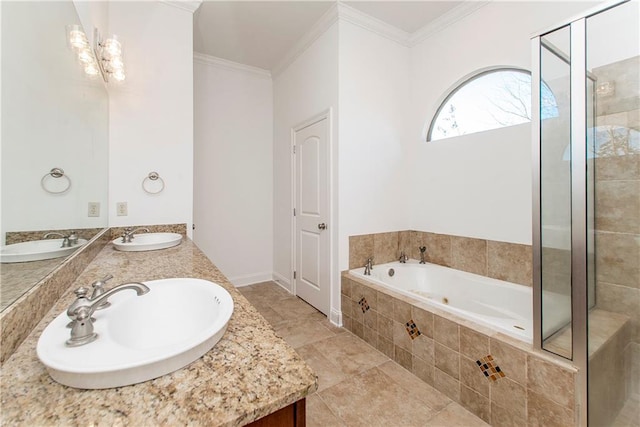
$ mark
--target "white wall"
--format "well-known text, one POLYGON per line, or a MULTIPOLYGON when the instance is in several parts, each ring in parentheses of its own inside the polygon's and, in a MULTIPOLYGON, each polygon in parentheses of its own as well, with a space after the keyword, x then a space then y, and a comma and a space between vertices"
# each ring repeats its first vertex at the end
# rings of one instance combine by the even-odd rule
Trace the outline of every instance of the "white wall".
MULTIPOLYGON (((325 32, 290 65, 274 78, 274 172, 273 176, 274 188, 274 276, 282 285, 290 288, 292 271, 291 261, 292 241, 291 227, 292 221, 291 166, 292 162, 291 143, 291 129, 302 122, 331 108, 333 113, 332 122, 332 145, 336 146, 338 139, 337 131, 338 127, 338 24, 336 22, 325 32)), ((329 224, 330 230, 334 231, 338 229, 337 218, 333 217, 329 224)), ((332 307, 339 307, 339 295, 332 294, 332 307)), ((336 268, 332 282, 339 280, 336 268)), ((332 250, 333 263, 337 254, 332 250)), ((333 155, 338 152, 334 148, 333 155)), ((336 190, 333 197, 337 196, 336 190)))
POLYGON ((118 35, 122 41, 127 78, 123 85, 110 89, 110 146, 109 165, 110 183, 109 196, 110 226, 144 224, 187 223, 187 231, 191 233, 193 193, 193 78, 192 13, 160 2, 109 2, 109 31, 118 35), (156 195, 147 195, 142 188, 142 180, 152 171, 157 171, 166 183, 165 191, 156 195), (115 203, 128 201, 128 216, 116 216, 115 203))
POLYGON ((195 243, 236 286, 272 280, 273 263, 273 98, 271 77, 268 72, 256 72, 244 67, 205 57, 194 61, 194 223, 196 227, 193 234, 195 243))
POLYGON ((545 29, 590 7, 595 3, 567 2, 493 2, 427 39, 412 49, 412 88, 409 145, 412 161, 411 228, 428 231, 527 244, 531 244, 531 141, 530 124, 458 137, 427 144, 422 133, 431 119, 443 94, 459 79, 481 68, 499 65, 519 66, 531 70, 531 55, 530 36, 537 31, 545 29))
POLYGON ((407 118, 410 87, 410 49, 379 35, 348 22, 340 21, 339 74, 340 127, 339 131, 340 223, 339 255, 340 261, 340 270, 348 269, 348 236, 405 229, 409 228, 411 189, 415 188, 410 180, 408 159, 412 154, 407 148, 409 131, 407 118))

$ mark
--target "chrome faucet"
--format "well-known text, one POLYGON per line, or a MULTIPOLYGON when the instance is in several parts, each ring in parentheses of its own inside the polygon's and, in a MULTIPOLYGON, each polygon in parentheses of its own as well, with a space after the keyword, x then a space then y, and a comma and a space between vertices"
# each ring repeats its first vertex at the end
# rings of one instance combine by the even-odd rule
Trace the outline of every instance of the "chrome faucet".
POLYGON ((426 250, 426 246, 421 246, 419 247, 421 259, 420 262, 420 264, 426 264, 425 256, 426 250))
POLYGON ((408 261, 408 256, 402 251, 400 256, 399 258, 399 262, 402 263, 406 263, 407 259, 408 261))
POLYGON ((371 275, 371 271, 373 268, 373 258, 371 257, 369 257, 366 262, 364 273, 364 275, 371 275))
POLYGON ((131 282, 116 286, 110 290, 103 293, 95 299, 87 299, 88 289, 83 286, 75 291, 76 299, 69 307, 66 314, 72 319, 71 330, 71 337, 66 341, 66 345, 70 347, 80 346, 94 341, 99 335, 94 332, 93 321, 91 316, 95 310, 105 302, 112 295, 122 290, 131 289, 135 290, 138 296, 145 294, 150 291, 147 286, 139 282, 131 282))
MULTIPOLYGON (((62 248, 67 248, 72 246, 69 235, 65 235, 57 232, 48 232, 50 233, 46 233, 43 237, 43 239, 46 239, 52 236, 57 236, 62 237, 63 241, 61 245, 62 248)), ((75 243, 77 243, 77 235, 75 238, 75 243)))
POLYGON ((144 231, 148 233, 150 229, 143 227, 136 228, 130 227, 126 227, 123 232, 122 237, 122 243, 131 243, 131 242, 134 238, 134 233, 140 230, 144 231))

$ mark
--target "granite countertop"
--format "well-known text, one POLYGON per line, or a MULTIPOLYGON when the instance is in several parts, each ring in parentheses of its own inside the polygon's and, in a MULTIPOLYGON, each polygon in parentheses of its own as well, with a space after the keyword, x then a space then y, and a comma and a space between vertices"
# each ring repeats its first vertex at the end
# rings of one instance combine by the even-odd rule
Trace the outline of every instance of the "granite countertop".
POLYGON ((275 333, 269 324, 190 240, 185 239, 179 246, 155 252, 117 252, 109 244, 102 250, 2 367, 1 378, 1 425, 183 425, 232 426, 247 424, 305 397, 317 387, 315 374, 289 345, 275 333), (81 390, 60 385, 52 380, 36 355, 36 343, 46 325, 74 300, 73 290, 81 286, 86 286, 108 273, 114 274, 111 286, 127 281, 143 281, 174 277, 190 277, 206 279, 222 285, 233 297, 235 309, 225 334, 212 350, 185 368, 153 380, 130 386, 100 390, 81 390))

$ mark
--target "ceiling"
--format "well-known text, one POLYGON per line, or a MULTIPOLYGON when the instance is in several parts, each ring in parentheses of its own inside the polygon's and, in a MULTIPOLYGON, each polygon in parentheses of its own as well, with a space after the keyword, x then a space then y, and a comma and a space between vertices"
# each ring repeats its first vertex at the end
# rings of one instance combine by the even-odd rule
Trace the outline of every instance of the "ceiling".
MULTIPOLYGON (((309 29, 336 1, 217 1, 205 0, 194 14, 194 51, 236 62, 264 69, 271 70, 309 29)), ((347 1, 343 3, 369 15, 407 32, 412 33, 462 3, 462 1, 424 1, 347 1)))

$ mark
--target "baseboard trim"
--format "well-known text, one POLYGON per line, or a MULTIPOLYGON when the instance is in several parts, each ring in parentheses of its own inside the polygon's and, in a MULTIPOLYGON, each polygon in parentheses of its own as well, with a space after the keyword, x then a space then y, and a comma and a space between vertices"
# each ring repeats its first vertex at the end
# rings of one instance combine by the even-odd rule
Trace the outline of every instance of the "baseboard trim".
POLYGON ((272 275, 272 280, 277 284, 282 287, 290 293, 293 293, 291 283, 289 279, 284 276, 280 275, 279 273, 273 272, 272 275))
POLYGON ((339 327, 343 327, 342 320, 342 312, 333 308, 332 308, 330 312, 329 321, 333 324, 339 327))
POLYGON ((272 281, 272 274, 269 272, 265 272, 261 273, 239 276, 229 278, 229 281, 236 287, 242 287, 247 286, 258 283, 272 281))

